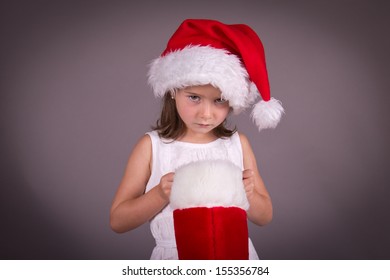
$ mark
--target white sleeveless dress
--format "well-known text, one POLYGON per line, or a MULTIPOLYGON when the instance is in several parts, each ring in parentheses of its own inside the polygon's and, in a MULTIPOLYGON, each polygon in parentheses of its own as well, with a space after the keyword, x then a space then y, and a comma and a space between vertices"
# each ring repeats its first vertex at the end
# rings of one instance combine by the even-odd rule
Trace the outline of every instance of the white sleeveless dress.
MULTIPOLYGON (((178 167, 195 161, 204 160, 229 160, 243 170, 243 159, 242 148, 239 136, 237 132, 231 137, 224 139, 220 138, 212 142, 204 144, 199 144, 161 139, 156 131, 146 133, 150 136, 152 143, 152 166, 151 175, 146 187, 146 192, 158 185, 162 176, 170 172, 174 172, 178 167)), ((173 211, 169 204, 165 208, 150 221, 151 232, 156 241, 156 245, 150 258, 155 260, 164 259, 178 259, 174 230, 173 219, 173 211)), ((256 251, 250 239, 249 240, 249 259, 259 259, 256 251)))

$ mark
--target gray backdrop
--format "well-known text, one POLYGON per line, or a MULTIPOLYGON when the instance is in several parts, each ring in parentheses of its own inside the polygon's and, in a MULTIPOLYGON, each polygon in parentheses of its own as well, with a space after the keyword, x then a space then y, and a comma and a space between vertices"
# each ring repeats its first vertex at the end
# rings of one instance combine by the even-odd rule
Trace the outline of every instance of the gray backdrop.
POLYGON ((287 113, 277 129, 258 133, 247 112, 230 120, 250 139, 257 157, 260 171, 272 196, 274 205, 274 221, 265 227, 249 225, 251 237, 262 259, 377 259, 390 258, 389 197, 389 77, 389 22, 385 1, 151 1, 1 1, 1 77, 1 137, 0 258, 5 259, 148 259, 154 243, 147 224, 131 232, 119 235, 109 229, 109 209, 132 147, 157 119, 160 108, 159 100, 155 100, 146 80, 147 64, 161 53, 169 37, 184 18, 212 18, 228 23, 247 23, 256 30, 265 45, 272 95, 282 101, 287 113))

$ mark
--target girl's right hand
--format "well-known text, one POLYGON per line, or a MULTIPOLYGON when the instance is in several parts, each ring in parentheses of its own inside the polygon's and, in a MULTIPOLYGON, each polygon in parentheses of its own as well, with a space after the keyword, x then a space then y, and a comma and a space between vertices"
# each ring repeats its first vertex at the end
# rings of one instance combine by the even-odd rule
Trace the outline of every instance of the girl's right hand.
POLYGON ((166 200, 169 201, 171 190, 174 178, 174 172, 170 172, 172 173, 168 173, 161 177, 160 182, 157 187, 158 187, 160 191, 160 195, 166 200))

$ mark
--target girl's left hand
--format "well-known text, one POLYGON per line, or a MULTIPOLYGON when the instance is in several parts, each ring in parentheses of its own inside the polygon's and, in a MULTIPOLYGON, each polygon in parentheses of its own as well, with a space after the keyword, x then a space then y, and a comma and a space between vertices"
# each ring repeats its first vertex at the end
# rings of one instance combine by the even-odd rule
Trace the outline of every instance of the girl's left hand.
POLYGON ((255 186, 254 177, 254 173, 251 169, 247 169, 243 171, 243 181, 244 187, 248 200, 250 200, 250 199, 254 193, 255 186))

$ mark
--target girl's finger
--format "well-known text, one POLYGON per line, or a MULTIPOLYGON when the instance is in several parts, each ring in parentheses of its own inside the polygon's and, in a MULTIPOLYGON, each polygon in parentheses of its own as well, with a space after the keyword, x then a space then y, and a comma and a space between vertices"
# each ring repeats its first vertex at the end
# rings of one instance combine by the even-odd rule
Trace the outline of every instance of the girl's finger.
POLYGON ((243 171, 243 179, 246 179, 252 176, 253 176, 253 171, 251 169, 247 169, 243 171))

